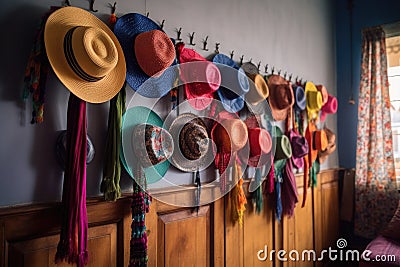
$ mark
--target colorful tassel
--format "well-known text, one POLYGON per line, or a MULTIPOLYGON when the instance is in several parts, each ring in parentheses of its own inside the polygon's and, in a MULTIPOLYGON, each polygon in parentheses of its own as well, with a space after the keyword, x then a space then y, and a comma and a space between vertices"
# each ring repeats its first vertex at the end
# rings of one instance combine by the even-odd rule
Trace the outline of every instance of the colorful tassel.
POLYGON ((231 192, 231 198, 232 216, 232 220, 234 223, 237 221, 241 227, 243 224, 244 212, 246 209, 247 199, 245 193, 243 189, 243 179, 241 176, 242 173, 241 166, 235 162, 234 171, 234 183, 238 182, 231 192))
POLYGON ((253 193, 253 205, 255 205, 255 210, 258 215, 262 210, 263 206, 262 186, 261 176, 261 172, 260 168, 256 168, 255 175, 255 181, 257 185, 259 185, 255 191, 253 193))

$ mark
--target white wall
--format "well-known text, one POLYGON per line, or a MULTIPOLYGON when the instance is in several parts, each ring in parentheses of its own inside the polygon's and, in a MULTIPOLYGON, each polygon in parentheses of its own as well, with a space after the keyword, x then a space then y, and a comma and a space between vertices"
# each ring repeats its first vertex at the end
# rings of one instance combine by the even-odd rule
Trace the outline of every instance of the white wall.
MULTIPOLYGON (((245 61, 261 62, 303 78, 325 85, 331 94, 336 95, 335 80, 334 7, 329 0, 278 0, 256 1, 222 0, 218 1, 174 0, 142 0, 117 2, 117 16, 132 12, 144 13, 150 12, 150 18, 159 22, 166 19, 165 30, 171 37, 176 38, 175 28, 182 27, 182 36, 185 42, 189 42, 188 33, 195 32, 196 50, 205 56, 210 55, 215 46, 215 42, 220 42, 220 52, 228 55, 231 50, 235 51, 235 61, 243 54, 245 61), (210 50, 208 54, 203 52, 201 40, 207 36, 210 50)), ((31 47, 34 30, 42 15, 47 11, 49 6, 62 3, 48 0, 29 1, 25 0, 5 1, 0 10, 0 33, 4 40, 0 44, 3 63, 0 67, 0 116, 1 128, 0 149, 0 206, 4 206, 35 202, 59 201, 61 197, 63 174, 55 159, 54 145, 58 132, 66 128, 66 107, 69 92, 57 79, 54 75, 50 75, 45 108, 45 122, 39 125, 30 125, 30 101, 26 106, 26 111, 21 108, 21 94, 23 86, 24 70, 31 47)), ((88 104, 88 132, 94 143, 96 150, 95 160, 88 166, 87 188, 89 196, 100 195, 99 186, 102 175, 103 154, 105 137, 107 127, 108 103, 98 105, 88 104)), ((97 0, 94 7, 100 11, 94 14, 107 21, 110 12, 107 1, 97 0)), ((328 168, 337 166, 337 155, 335 152, 322 167, 328 168)), ((88 8, 88 1, 69 0, 73 5, 88 8)), ((121 180, 124 190, 129 190, 130 178, 125 175, 121 180)), ((336 116, 331 116, 327 123, 330 128, 336 131, 336 116)), ((168 175, 175 175, 179 172, 171 170, 168 175)), ((128 97, 132 95, 128 87, 128 97)))

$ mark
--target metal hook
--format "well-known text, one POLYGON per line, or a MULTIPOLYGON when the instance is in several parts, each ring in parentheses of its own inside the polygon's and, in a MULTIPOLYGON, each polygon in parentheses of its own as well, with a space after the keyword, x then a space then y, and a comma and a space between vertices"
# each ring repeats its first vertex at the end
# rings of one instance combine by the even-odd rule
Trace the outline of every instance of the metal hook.
POLYGON ((197 45, 194 43, 193 42, 194 37, 195 33, 196 32, 191 33, 193 34, 189 34, 190 41, 189 44, 193 46, 197 45))
POLYGON ((266 64, 264 70, 265 73, 268 73, 268 66, 270 65, 266 64))
POLYGON ((234 51, 233 49, 230 53, 230 57, 232 60, 234 55, 234 51))
POLYGON ((297 84, 298 82, 298 76, 296 76, 295 81, 297 84))
POLYGON ((257 70, 260 71, 261 61, 259 61, 259 63, 257 65, 257 70))
POLYGON ((281 68, 278 72, 278 75, 281 75, 281 70, 282 72, 281 68))
POLYGON ((252 63, 252 58, 250 58, 249 63, 252 63))
POLYGON ((177 40, 179 41, 183 40, 181 38, 182 29, 181 26, 178 30, 177 28, 177 40))
POLYGON ((165 23, 165 19, 163 19, 160 25, 161 30, 163 30, 164 25, 165 23))
POLYGON ((69 0, 66 0, 64 1, 65 5, 70 6, 72 5, 70 4, 69 0))
POLYGON ((293 76, 292 72, 289 76, 289 80, 291 83, 292 78, 292 74, 293 76))
MULTIPOLYGON (((118 3, 114 2, 113 6, 111 3, 108 3, 108 4, 111 9, 111 14, 115 14, 116 8, 116 4, 118 3)), ((65 0, 67 1, 69 0, 65 0)))
POLYGON ((272 75, 274 75, 275 69, 274 65, 272 68, 272 75))
POLYGON ((284 75, 284 79, 286 79, 287 75, 287 71, 285 71, 284 75))
POLYGON ((206 36, 203 42, 203 49, 204 51, 208 51, 209 49, 207 47, 208 41, 208 37, 210 36, 206 36))
POLYGON ((146 15, 146 17, 149 17, 149 12, 147 12, 146 15))
POLYGON ((98 10, 94 10, 94 4, 95 0, 90 0, 90 9, 89 7, 90 11, 94 12, 98 12, 98 10))
POLYGON ((240 65, 243 65, 243 62, 244 56, 243 54, 240 58, 240 65))
POLYGON ((215 46, 215 53, 219 54, 217 53, 219 53, 219 49, 220 43, 217 42, 215 46))

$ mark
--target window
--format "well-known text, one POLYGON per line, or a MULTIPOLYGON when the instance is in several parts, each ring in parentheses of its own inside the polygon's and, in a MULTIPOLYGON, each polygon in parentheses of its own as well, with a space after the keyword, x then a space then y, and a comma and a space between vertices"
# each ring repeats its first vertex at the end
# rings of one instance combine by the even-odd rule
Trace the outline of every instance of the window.
POLYGON ((393 144, 393 148, 395 164, 396 171, 397 185, 400 186, 400 36, 394 36, 386 39, 387 54, 388 60, 388 69, 389 89, 391 104, 391 120, 392 126, 393 144))

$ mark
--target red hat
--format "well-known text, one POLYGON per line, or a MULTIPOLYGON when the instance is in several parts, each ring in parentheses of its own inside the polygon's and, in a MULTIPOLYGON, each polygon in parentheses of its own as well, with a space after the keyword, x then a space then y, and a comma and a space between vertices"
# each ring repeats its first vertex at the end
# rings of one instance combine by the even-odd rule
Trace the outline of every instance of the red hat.
POLYGON ((190 105, 197 110, 203 110, 210 105, 214 97, 214 92, 219 89, 221 82, 221 75, 217 66, 200 55, 195 51, 191 49, 185 48, 183 43, 178 43, 177 48, 179 56, 181 75, 181 79, 184 83, 185 93, 190 105))
POLYGON ((271 109, 272 114, 274 119, 277 121, 286 120, 289 109, 294 105, 294 96, 292 87, 290 82, 286 81, 284 78, 279 75, 271 75, 268 79, 269 92, 269 96, 268 98, 271 109))

